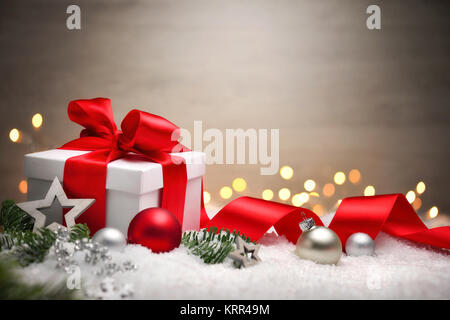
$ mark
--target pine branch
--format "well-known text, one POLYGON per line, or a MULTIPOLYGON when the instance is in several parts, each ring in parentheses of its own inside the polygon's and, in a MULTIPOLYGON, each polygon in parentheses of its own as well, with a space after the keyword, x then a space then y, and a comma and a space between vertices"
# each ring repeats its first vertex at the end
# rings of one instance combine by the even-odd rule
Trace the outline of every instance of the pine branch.
MULTIPOLYGON (((0 233, 0 251, 6 250, 10 250, 9 255, 15 257, 18 261, 20 265, 25 266, 35 262, 42 262, 55 242, 56 238, 56 234, 48 229, 44 228, 32 233, 34 220, 17 206, 14 202, 9 201, 3 201, 0 218, 0 226, 3 233, 0 233)), ((72 241, 80 240, 84 238, 89 238, 90 231, 86 224, 77 224, 72 227, 70 236, 72 241)))
POLYGON ((243 234, 241 236, 240 231, 233 231, 232 233, 228 230, 222 229, 218 232, 217 228, 215 227, 208 229, 203 229, 199 231, 184 232, 181 243, 193 254, 200 257, 205 263, 210 264, 222 263, 230 253, 236 249, 235 240, 238 235, 246 242, 251 242, 251 240, 243 234))
POLYGON ((21 265, 26 266, 34 262, 42 262, 47 254, 49 250, 55 242, 56 238, 56 233, 48 229, 44 228, 39 230, 36 232, 27 231, 20 234, 18 234, 16 246, 14 248, 13 252, 15 256, 18 260, 21 265))
POLYGON ((34 223, 34 219, 29 215, 21 209, 11 200, 6 200, 2 202, 2 207, 0 213, 0 225, 2 233, 23 231, 32 230, 34 223))
POLYGON ((73 291, 69 291, 65 285, 65 283, 61 283, 51 287, 44 285, 30 285, 23 282, 15 271, 16 266, 14 262, 6 259, 0 259, 0 300, 7 299, 34 300, 39 299, 43 300, 54 299, 58 300, 67 299, 74 299, 75 297, 73 291))
POLYGON ((4 234, 0 233, 0 252, 4 250, 8 250, 12 248, 13 247, 15 243, 15 239, 9 234, 4 234))
MULTIPOLYGON (((44 285, 29 285, 22 282, 14 270, 17 265, 24 266, 34 262, 42 262, 55 242, 56 238, 56 233, 48 229, 41 229, 36 232, 32 232, 34 223, 34 219, 21 209, 12 200, 2 201, 0 215, 0 251, 6 251, 0 255, 0 299, 71 299, 75 298, 74 293, 68 290, 64 283, 58 284, 51 287, 44 285)), ((90 232, 88 226, 80 223, 71 228, 71 241, 88 237, 90 232)))
POLYGON ((80 240, 84 238, 90 238, 90 231, 87 225, 85 224, 75 224, 70 230, 70 240, 73 242, 77 240, 80 240))

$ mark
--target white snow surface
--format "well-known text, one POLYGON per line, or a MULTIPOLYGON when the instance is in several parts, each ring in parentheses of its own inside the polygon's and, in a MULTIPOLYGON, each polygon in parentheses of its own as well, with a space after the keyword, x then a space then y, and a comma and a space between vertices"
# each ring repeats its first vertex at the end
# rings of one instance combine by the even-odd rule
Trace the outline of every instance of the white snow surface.
MULTIPOLYGON (((398 239, 382 233, 375 239, 376 249, 376 256, 352 257, 343 255, 338 265, 321 265, 298 258, 295 254, 295 245, 290 243, 283 237, 279 237, 272 233, 268 233, 258 242, 261 244, 260 255, 262 262, 246 269, 235 269, 228 258, 223 264, 207 265, 199 258, 191 254, 182 246, 168 253, 156 254, 139 245, 128 245, 123 252, 113 252, 113 261, 132 260, 139 268, 135 271, 114 274, 113 278, 117 284, 132 288, 133 294, 132 299, 450 299, 450 251, 440 250, 398 239)), ((43 263, 33 264, 21 270, 24 278, 30 282, 51 283, 65 282, 68 276, 64 271, 55 268, 56 260, 51 252, 43 263)), ((120 298, 117 294, 107 294, 99 291, 99 277, 93 273, 99 268, 84 264, 80 258, 80 266, 82 283, 80 292, 91 292, 90 298, 120 298), (98 295, 91 294, 98 291, 98 295)), ((331 214, 322 218, 326 225, 332 218, 331 214)))

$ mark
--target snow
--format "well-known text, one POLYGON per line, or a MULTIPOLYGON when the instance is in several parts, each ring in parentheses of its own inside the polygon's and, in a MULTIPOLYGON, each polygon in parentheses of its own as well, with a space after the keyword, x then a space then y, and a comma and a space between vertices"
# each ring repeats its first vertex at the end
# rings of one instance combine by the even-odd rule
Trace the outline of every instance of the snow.
MULTIPOLYGON (((261 246, 260 255, 262 262, 247 269, 234 269, 229 258, 223 264, 209 265, 205 264, 197 257, 192 255, 182 246, 168 253, 156 254, 145 248, 137 245, 128 245, 123 252, 113 252, 113 261, 121 262, 129 259, 138 265, 138 270, 115 274, 112 278, 114 283, 122 285, 125 291, 132 288, 134 299, 450 299, 450 251, 433 248, 394 238, 382 233, 375 239, 376 249, 376 256, 350 257, 343 255, 338 265, 320 265, 306 260, 302 260, 295 255, 295 246, 283 238, 271 233, 265 235, 260 241, 261 246)), ((53 254, 49 254, 43 263, 30 265, 22 270, 24 277, 31 282, 55 283, 66 279, 68 274, 55 268, 56 261, 53 254)), ((96 267, 85 265, 80 257, 82 289, 90 294, 92 298, 120 298, 120 293, 102 292, 99 288, 99 277, 94 274, 96 267)), ((331 220, 332 214, 322 218, 326 225, 331 220)))

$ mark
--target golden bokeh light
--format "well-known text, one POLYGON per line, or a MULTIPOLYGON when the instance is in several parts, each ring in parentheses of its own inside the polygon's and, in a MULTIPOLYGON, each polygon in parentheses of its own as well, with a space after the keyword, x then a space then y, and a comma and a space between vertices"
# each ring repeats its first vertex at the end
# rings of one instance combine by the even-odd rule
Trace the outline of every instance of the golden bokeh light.
POLYGON ((370 185, 368 186, 364 189, 364 196, 374 196, 375 194, 375 190, 374 186, 370 185))
POLYGON ((291 204, 297 207, 301 207, 303 204, 303 203, 300 199, 300 194, 295 194, 292 198, 291 202, 293 203, 291 204))
POLYGON ((317 204, 313 206, 312 211, 318 215, 321 216, 324 214, 324 208, 321 204, 317 204))
POLYGON ((231 197, 233 193, 232 189, 229 187, 227 186, 225 186, 220 189, 220 195, 223 199, 227 199, 231 198, 231 197))
POLYGON ((265 200, 272 200, 274 195, 273 191, 270 189, 266 189, 264 190, 263 190, 262 194, 262 198, 265 200))
POLYGON ((309 200, 309 194, 305 192, 303 192, 299 194, 300 200, 304 203, 308 202, 309 200))
POLYGON ((435 206, 433 206, 429 211, 429 217, 432 219, 438 216, 439 212, 438 208, 435 206))
POLYGON ((246 181, 242 178, 237 178, 233 180, 232 185, 233 189, 238 192, 242 192, 246 189, 247 185, 246 181))
POLYGON ((25 180, 21 180, 18 186, 19 190, 22 194, 26 194, 27 192, 27 181, 25 180))
POLYGON ((359 182, 361 178, 361 174, 359 170, 357 169, 352 169, 349 173, 348 177, 350 182, 354 184, 355 184, 359 182))
POLYGON ((419 210, 422 205, 422 202, 420 198, 416 197, 417 198, 413 201, 412 205, 413 207, 416 211, 419 210))
POLYGON ((303 193, 295 194, 292 198, 292 204, 297 207, 299 207, 301 206, 309 200, 309 195, 305 192, 301 192, 303 193))
POLYGON ((406 195, 406 199, 407 199, 409 203, 413 203, 416 198, 416 196, 414 192, 415 191, 410 191, 412 190, 408 191, 406 195))
POLYGON ((314 190, 316 186, 316 182, 314 180, 310 179, 309 179, 304 182, 304 186, 305 190, 310 191, 310 192, 314 190))
POLYGON ((209 192, 205 191, 204 190, 203 195, 204 203, 207 204, 211 201, 211 196, 209 192))
POLYGON ((289 166, 283 166, 280 170, 280 174, 283 179, 287 180, 291 179, 294 173, 293 169, 289 166))
POLYGON ((283 188, 279 190, 278 195, 280 199, 284 201, 289 199, 291 195, 291 193, 289 189, 287 188, 283 188))
POLYGON ((337 202, 338 207, 341 203, 343 201, 341 200, 343 199, 339 199, 337 202))
POLYGON ((315 192, 310 192, 309 195, 309 197, 320 197, 319 193, 315 192))
POLYGON ((9 133, 9 137, 12 142, 14 142, 14 143, 19 141, 20 137, 20 131, 17 129, 16 128, 12 129, 9 133))
POLYGON ((322 191, 325 197, 330 197, 334 195, 335 191, 335 186, 333 184, 329 183, 325 184, 322 191))
POLYGON ((419 194, 423 194, 425 192, 426 188, 425 182, 421 181, 417 184, 416 189, 417 193, 419 194))
POLYGON ((343 185, 345 183, 346 177, 344 173, 342 172, 337 172, 334 176, 334 182, 338 185, 343 185))
POLYGON ((38 128, 42 126, 43 122, 43 118, 41 114, 40 113, 36 113, 32 118, 32 123, 33 127, 38 128))

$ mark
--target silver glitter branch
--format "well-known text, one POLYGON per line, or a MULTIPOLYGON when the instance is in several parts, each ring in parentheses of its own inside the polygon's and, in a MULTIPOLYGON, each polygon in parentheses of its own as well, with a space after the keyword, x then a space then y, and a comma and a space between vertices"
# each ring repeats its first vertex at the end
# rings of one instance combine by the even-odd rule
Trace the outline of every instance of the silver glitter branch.
POLYGON ((57 262, 56 267, 63 270, 69 274, 73 273, 78 264, 73 258, 77 252, 85 252, 84 260, 87 264, 100 266, 100 268, 93 273, 101 278, 99 286, 99 290, 91 290, 90 296, 94 298, 102 298, 103 294, 109 297, 124 298, 128 298, 133 295, 133 291, 130 285, 126 284, 119 286, 111 276, 119 272, 124 272, 135 271, 138 267, 129 260, 120 264, 112 261, 112 257, 109 253, 109 248, 87 238, 74 241, 73 251, 68 249, 70 238, 70 230, 59 226, 56 231, 56 240, 54 246, 54 250, 57 262))

